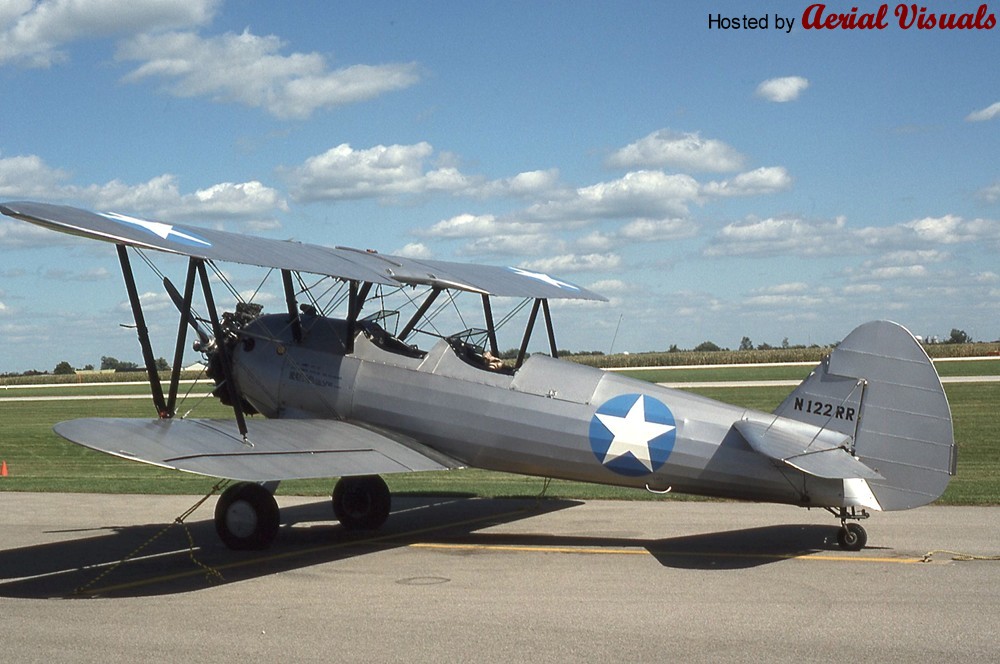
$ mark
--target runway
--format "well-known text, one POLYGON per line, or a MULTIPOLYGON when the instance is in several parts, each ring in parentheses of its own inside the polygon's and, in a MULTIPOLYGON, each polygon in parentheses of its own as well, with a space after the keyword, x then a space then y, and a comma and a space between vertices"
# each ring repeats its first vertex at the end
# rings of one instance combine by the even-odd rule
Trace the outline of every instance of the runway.
POLYGON ((211 520, 213 500, 188 517, 189 529, 170 523, 197 500, 189 496, 121 496, 12 493, 0 493, 0 652, 4 661, 199 661, 248 657, 306 661, 709 661, 814 661, 846 658, 865 661, 995 661, 1000 647, 1000 562, 982 559, 1000 554, 999 508, 932 507, 875 515, 866 522, 870 548, 852 554, 836 546, 837 521, 824 511, 731 503, 492 500, 463 497, 396 498, 389 522, 378 534, 351 535, 332 523, 327 500, 279 497, 284 522, 275 546, 264 552, 229 552, 218 543, 211 520))

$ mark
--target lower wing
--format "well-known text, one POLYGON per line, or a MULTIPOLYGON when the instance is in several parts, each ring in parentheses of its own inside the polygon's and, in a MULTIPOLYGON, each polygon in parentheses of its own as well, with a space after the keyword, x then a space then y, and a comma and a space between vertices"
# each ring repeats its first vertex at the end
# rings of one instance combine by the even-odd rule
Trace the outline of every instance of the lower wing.
POLYGON ((452 469, 463 465, 413 441, 338 420, 265 420, 253 422, 247 443, 239 433, 234 420, 85 418, 58 423, 54 428, 57 434, 76 444, 123 458, 168 468, 216 477, 253 482, 452 469))

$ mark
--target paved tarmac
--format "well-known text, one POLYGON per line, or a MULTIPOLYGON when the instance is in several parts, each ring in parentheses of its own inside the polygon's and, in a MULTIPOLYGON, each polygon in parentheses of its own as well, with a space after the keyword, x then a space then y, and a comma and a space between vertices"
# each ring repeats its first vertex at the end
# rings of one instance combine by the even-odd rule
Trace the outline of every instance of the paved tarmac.
POLYGON ((1000 560, 956 559, 956 552, 981 557, 1000 555, 1000 508, 927 507, 907 512, 877 514, 866 522, 870 547, 858 553, 842 552, 835 543, 837 522, 825 511, 731 503, 490 500, 454 496, 431 499, 396 498, 390 522, 375 535, 349 534, 330 521, 329 503, 313 498, 279 498, 284 523, 275 546, 264 552, 230 552, 217 542, 211 519, 213 500, 188 519, 194 551, 182 526, 163 528, 195 502, 193 497, 0 493, 0 662, 212 661, 501 661, 870 661, 889 662, 1000 661, 1000 560), (113 564, 134 551, 137 557, 117 568, 113 564))

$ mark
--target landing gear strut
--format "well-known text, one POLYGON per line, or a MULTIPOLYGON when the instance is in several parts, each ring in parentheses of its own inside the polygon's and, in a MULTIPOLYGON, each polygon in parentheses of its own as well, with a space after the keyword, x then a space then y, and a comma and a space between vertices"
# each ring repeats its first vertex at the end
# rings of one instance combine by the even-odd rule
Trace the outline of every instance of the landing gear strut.
POLYGON ((365 476, 343 477, 336 483, 332 496, 332 503, 335 516, 345 528, 353 530, 373 530, 379 528, 387 519, 390 511, 391 499, 389 490, 383 479, 377 475, 365 476))
POLYGON ((855 507, 848 508, 840 508, 839 513, 831 509, 829 511, 839 517, 842 525, 837 537, 838 543, 844 550, 859 551, 867 545, 867 532, 857 521, 869 518, 868 512, 862 509, 859 513, 855 507))
POLYGON ((215 512, 215 527, 220 538, 227 547, 234 550, 251 550, 268 548, 277 535, 279 523, 279 512, 277 504, 271 492, 262 485, 251 483, 238 483, 226 489, 217 502, 215 512))

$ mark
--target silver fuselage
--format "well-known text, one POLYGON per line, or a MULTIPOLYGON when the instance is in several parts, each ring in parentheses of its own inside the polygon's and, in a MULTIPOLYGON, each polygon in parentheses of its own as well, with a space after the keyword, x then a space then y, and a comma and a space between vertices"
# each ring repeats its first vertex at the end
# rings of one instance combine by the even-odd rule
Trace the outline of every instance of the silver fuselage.
POLYGON ((776 417, 547 356, 532 355, 516 372, 495 372, 461 358, 453 345, 443 339, 423 354, 382 343, 378 336, 359 332, 349 353, 345 347, 346 325, 344 321, 316 316, 303 318, 301 340, 295 341, 286 316, 263 316, 243 330, 233 358, 235 378, 245 399, 267 418, 327 418, 363 423, 411 439, 472 467, 538 476, 712 496, 802 505, 832 506, 844 504, 844 482, 810 476, 774 462, 753 450, 731 424, 741 420, 772 422, 776 417), (647 395, 668 406, 676 424, 676 437, 666 462, 650 473, 622 475, 603 464, 591 444, 591 426, 599 407, 615 397, 631 394, 647 395))

